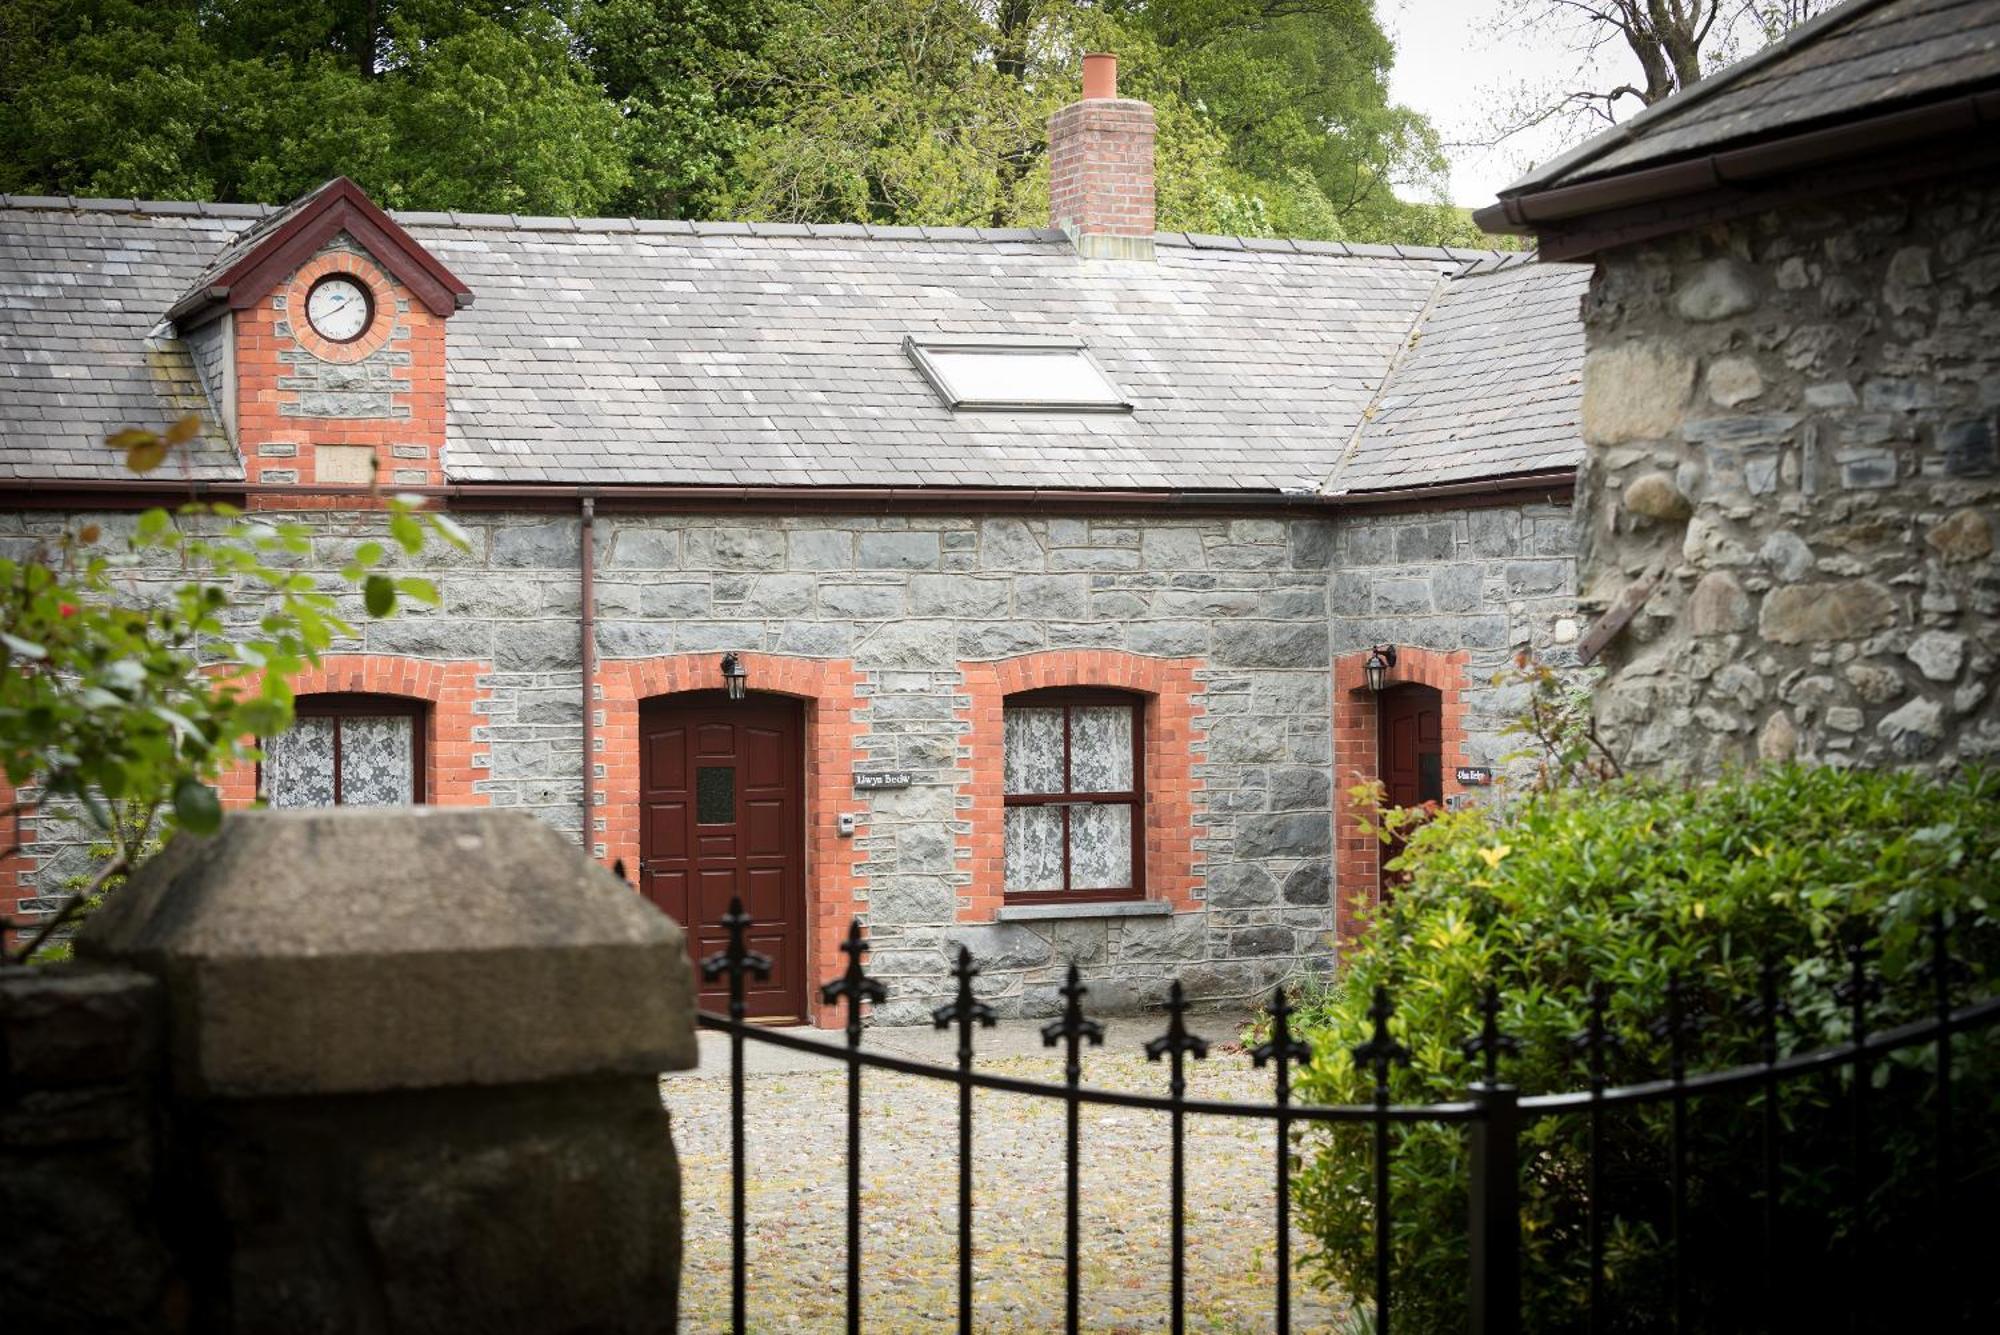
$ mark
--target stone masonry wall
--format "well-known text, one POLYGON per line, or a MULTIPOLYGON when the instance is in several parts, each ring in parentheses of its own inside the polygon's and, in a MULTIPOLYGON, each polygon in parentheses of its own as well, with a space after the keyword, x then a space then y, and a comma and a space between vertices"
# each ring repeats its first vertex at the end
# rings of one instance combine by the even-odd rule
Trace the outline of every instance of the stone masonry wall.
MULTIPOLYGON (((1379 640, 1470 652, 1467 753, 1462 763, 1487 763, 1509 747, 1496 733, 1517 703, 1485 683, 1522 645, 1560 656, 1572 636, 1567 510, 1549 505, 1332 520, 1114 518, 601 515, 596 525, 597 651, 606 664, 737 650, 854 665, 853 767, 910 770, 910 789, 855 793, 842 773, 816 823, 858 816, 852 910, 866 912, 892 996, 880 1019, 915 1022, 945 993, 949 955, 963 940, 988 967, 981 986, 1010 1014, 1052 1011, 1062 971, 1075 960, 1105 1008, 1157 1001, 1174 975, 1204 1000, 1248 999, 1290 970, 1328 966, 1332 931, 1333 656, 1379 640), (992 922, 969 917, 967 665, 1062 650, 1109 650, 1194 667, 1189 848, 1199 858, 1191 896, 1174 916, 992 922)), ((490 759, 470 787, 493 806, 518 807, 581 839, 580 520, 565 515, 459 513, 473 550, 426 553, 444 603, 372 624, 352 605, 368 654, 493 665, 479 677, 475 747, 490 759)), ((310 565, 330 589, 348 552, 372 533, 368 516, 304 515, 319 531, 310 565)), ((85 867, 83 845, 46 820, 36 843, 44 890, 85 867)), ((603 775, 631 758, 601 754, 593 852, 606 859, 604 808, 636 800, 603 775)), ((0 542, 55 531, 59 515, 0 517, 0 542)), ((132 517, 97 517, 114 539, 132 517)), ((815 874, 816 893, 840 878, 815 874)))
MULTIPOLYGON (((1341 657, 1383 642, 1443 651, 1466 650, 1465 756, 1459 762, 1447 756, 1447 793, 1453 791, 1448 769, 1456 763, 1492 767, 1525 778, 1527 762, 1504 762, 1523 742, 1502 733, 1527 707, 1526 687, 1493 680, 1508 671, 1521 651, 1558 670, 1575 668, 1579 623, 1576 612, 1573 519, 1568 505, 1543 502, 1515 506, 1345 519, 1337 530, 1330 598, 1333 653, 1341 657)), ((1344 768, 1338 780, 1347 784, 1354 777, 1344 768)))
POLYGON ((1588 608, 1600 611, 1648 576, 1661 582, 1604 657, 1612 675, 1597 708, 1604 729, 1640 768, 1703 773, 1754 760, 1943 767, 2000 753, 2000 723, 1991 688, 2000 656, 2000 571, 1993 554, 2000 488, 1995 416, 2000 414, 2000 188, 1989 177, 1784 209, 1711 230, 1602 254, 1585 310, 1589 350, 1582 424, 1589 450, 1578 496, 1585 517, 1579 561, 1588 608))

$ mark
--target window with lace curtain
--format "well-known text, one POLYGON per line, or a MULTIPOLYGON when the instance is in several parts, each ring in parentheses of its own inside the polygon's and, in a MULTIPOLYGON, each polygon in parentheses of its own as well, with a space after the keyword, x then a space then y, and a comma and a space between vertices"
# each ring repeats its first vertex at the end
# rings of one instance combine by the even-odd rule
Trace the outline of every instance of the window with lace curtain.
POLYGON ((336 806, 400 806, 423 802, 423 703, 392 696, 348 694, 300 697, 296 705, 294 724, 287 732, 264 740, 259 789, 273 808, 336 806))
POLYGON ((1143 895, 1144 855, 1142 701, 1125 693, 1065 689, 1026 692, 1007 697, 1004 707, 1004 890, 1007 901, 1027 903, 1138 898, 1143 895))

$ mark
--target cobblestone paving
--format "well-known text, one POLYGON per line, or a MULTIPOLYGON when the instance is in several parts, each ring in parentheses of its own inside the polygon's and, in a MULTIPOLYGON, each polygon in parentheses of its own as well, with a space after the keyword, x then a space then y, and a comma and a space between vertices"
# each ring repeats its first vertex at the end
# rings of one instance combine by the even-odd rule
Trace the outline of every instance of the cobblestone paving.
MULTIPOLYGON (((751 1074, 747 1082, 749 1325, 753 1331, 830 1331, 842 1328, 844 1272, 844 1070, 751 1074)), ((956 1305, 956 1089, 947 1083, 879 1071, 864 1074, 863 1229, 864 1326, 870 1332, 951 1330, 956 1305)), ((977 1327, 984 1332, 1044 1332, 1061 1329, 1063 1305, 1063 1104, 1059 1101, 982 1091, 975 1099, 977 1327)), ((1082 1326, 1101 1333, 1168 1329, 1168 1126, 1164 1114, 1084 1106, 1082 1326)), ((1256 1333, 1272 1329, 1272 1130, 1268 1124, 1208 1117, 1188 1123, 1188 1330, 1256 1333)), ((664 1082, 685 1182, 687 1232, 682 1329, 691 1332, 726 1330, 728 1314, 728 1064, 705 1054, 703 1070, 664 1082)), ((1270 1077, 1233 1049, 1193 1065, 1190 1096, 1245 1100, 1268 1098, 1270 1077)), ((1167 1072, 1133 1051, 1139 1031, 1086 1058, 1087 1084, 1161 1093, 1167 1072)), ((1295 1330, 1332 1330, 1344 1304, 1295 1276, 1295 1330)), ((993 1073, 1059 1081, 1059 1055, 1020 1051, 979 1063, 993 1073)))

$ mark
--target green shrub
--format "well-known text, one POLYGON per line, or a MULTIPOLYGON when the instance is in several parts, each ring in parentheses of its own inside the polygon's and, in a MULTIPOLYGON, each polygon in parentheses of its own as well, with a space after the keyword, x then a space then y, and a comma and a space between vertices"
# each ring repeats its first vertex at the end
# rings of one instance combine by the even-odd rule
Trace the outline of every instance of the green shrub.
MULTIPOLYGON (((1871 1029, 1924 1014, 1930 995, 1921 971, 1934 912, 1951 921, 1962 999, 1987 992, 2000 959, 1992 905, 2000 878, 2000 774, 1970 771, 1942 784, 1912 775, 1787 768, 1695 789, 1620 783, 1534 794, 1505 811, 1444 813, 1416 832, 1398 866, 1409 878, 1345 962, 1342 985, 1308 1006, 1304 1024, 1317 1056, 1301 1080, 1301 1096, 1320 1102, 1366 1102, 1370 1086, 1347 1052, 1366 1036, 1373 987, 1388 984, 1397 1007, 1392 1031, 1413 1056, 1391 1081, 1398 1103, 1461 1098, 1477 1069, 1458 1044, 1477 1029, 1476 1001, 1488 980, 1502 990, 1502 1028, 1522 1045, 1501 1074, 1528 1094, 1580 1088, 1586 1078, 1571 1036, 1583 1029, 1590 981, 1611 987, 1611 1024, 1623 1042, 1609 1064, 1614 1084, 1664 1076, 1667 1044, 1650 1031, 1671 970, 1706 1023, 1693 1045, 1693 1071, 1757 1061, 1758 1028, 1749 1010, 1763 959, 1783 961, 1787 1051, 1846 1040, 1849 1016, 1834 998, 1844 933, 1865 932, 1883 995, 1870 1006, 1871 1029)), ((1699 1279, 1698 1329, 1738 1329, 1757 1324, 1759 1104, 1741 1095, 1693 1103, 1687 1271, 1699 1279)), ((1416 1125, 1395 1135, 1391 1214, 1397 1327, 1407 1330, 1463 1330, 1467 1271, 1464 1131, 1416 1125)), ((1875 1066, 1869 1105, 1868 1269, 1872 1275, 1934 1276, 1931 1141, 1934 1051, 1924 1047, 1875 1066)), ((1582 1329, 1587 1291, 1585 1126, 1580 1116, 1528 1122, 1520 1151, 1527 1323, 1537 1332, 1582 1329)), ((1608 1241, 1608 1283, 1621 1331, 1670 1326, 1666 1108, 1652 1106, 1612 1114, 1602 1161, 1604 1205, 1617 1219, 1608 1241)), ((1848 1105, 1841 1074, 1791 1081, 1784 1097, 1784 1267, 1829 1282, 1858 1221, 1845 1208, 1848 1105)), ((1361 1299, 1373 1298, 1373 1228, 1367 1127, 1306 1132, 1295 1202, 1317 1275, 1361 1299)), ((1958 1203, 1992 1205, 2000 1171, 1993 1035, 1957 1039, 1958 1203)), ((1852 1283, 1788 1284, 1785 1330, 1844 1320, 1852 1283)))

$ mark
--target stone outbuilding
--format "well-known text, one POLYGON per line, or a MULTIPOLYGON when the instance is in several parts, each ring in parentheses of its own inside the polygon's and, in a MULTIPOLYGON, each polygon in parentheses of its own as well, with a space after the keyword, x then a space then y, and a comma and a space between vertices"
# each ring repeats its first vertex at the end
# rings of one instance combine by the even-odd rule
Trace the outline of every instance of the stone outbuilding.
MULTIPOLYGON (((136 200, 0 199, 0 543, 19 556, 86 515, 116 542, 136 509, 201 493, 313 525, 312 573, 329 583, 369 528, 368 483, 429 496, 470 533, 471 551, 426 553, 443 605, 372 623, 298 683, 301 722, 226 787, 230 803, 494 805, 531 811, 625 874, 709 951, 729 897, 744 896, 777 968, 752 1010, 768 1019, 807 1018, 851 915, 865 915, 897 1022, 926 1017, 959 942, 973 947, 1004 1013, 1045 1013, 1072 960, 1107 1007, 1155 1002, 1175 975, 1203 1000, 1245 1000, 1292 970, 1323 967, 1377 897, 1379 846, 1356 830, 1344 793, 1378 777, 1401 802, 1478 800, 1514 745, 1500 731, 1520 702, 1492 678, 1526 648, 1563 662, 1577 641, 1570 516, 1582 350, 1576 307, 1588 270, 1487 253, 1157 233, 1152 220, 1151 109, 1103 85, 1053 120, 1057 213, 1049 230, 742 224, 385 212, 343 179, 281 209, 136 200), (126 476, 105 436, 199 412, 204 433, 163 481, 126 476), (1363 668, 1377 646, 1397 652, 1377 688, 1363 668)), ((72 832, 45 818, 0 881, 0 911, 34 915, 87 854, 72 832)))
POLYGON ((1610 671, 1597 711, 1610 740, 1642 768, 1702 772, 1760 761, 1943 767, 2000 755, 2000 564, 1993 555, 2000 503, 2000 7, 1989 0, 1850 0, 1784 40, 1537 170, 1477 217, 1486 227, 1537 236, 1544 257, 1596 264, 1583 312, 1588 349, 1582 420, 1588 450, 1579 490, 1580 577, 1587 609, 1602 613, 1585 644, 1610 671))

